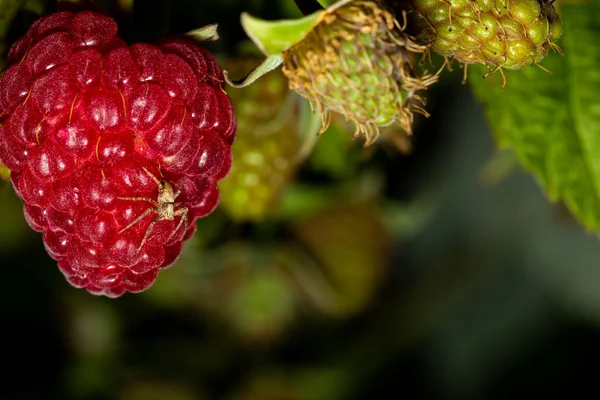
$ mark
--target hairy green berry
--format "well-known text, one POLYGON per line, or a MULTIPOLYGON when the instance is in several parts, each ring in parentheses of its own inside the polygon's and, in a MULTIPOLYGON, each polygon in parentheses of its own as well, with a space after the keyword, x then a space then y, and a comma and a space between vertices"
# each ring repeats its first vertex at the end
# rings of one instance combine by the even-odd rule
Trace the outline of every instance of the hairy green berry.
POLYGON ((288 78, 290 87, 305 97, 323 113, 323 131, 328 127, 332 112, 340 113, 356 124, 355 136, 365 135, 367 145, 376 140, 382 127, 397 123, 410 134, 414 111, 426 112, 419 106, 420 98, 416 92, 425 89, 437 80, 437 76, 425 72, 418 74, 412 64, 414 59, 411 55, 425 53, 428 47, 416 44, 413 38, 406 34, 391 12, 378 1, 353 0, 341 2, 322 13, 318 22, 304 38, 283 53, 284 64, 283 71, 288 78))
POLYGON ((489 67, 490 73, 503 68, 517 70, 529 64, 538 64, 546 55, 549 49, 560 50, 555 43, 562 35, 562 23, 550 0, 411 0, 414 8, 424 21, 423 27, 429 28, 431 49, 443 56, 450 57, 464 64, 483 64, 489 67))

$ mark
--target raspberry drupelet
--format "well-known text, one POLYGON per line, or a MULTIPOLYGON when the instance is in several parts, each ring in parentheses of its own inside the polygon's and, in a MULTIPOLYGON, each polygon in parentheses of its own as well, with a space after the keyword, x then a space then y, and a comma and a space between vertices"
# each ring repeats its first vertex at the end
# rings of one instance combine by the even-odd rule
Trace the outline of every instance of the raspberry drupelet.
POLYGON ((126 292, 139 292, 147 289, 155 282, 159 270, 171 266, 181 253, 183 242, 194 234, 196 220, 210 214, 220 201, 217 182, 226 176, 231 166, 231 148, 236 132, 236 123, 231 102, 223 90, 223 74, 214 57, 186 36, 167 38, 153 45, 140 43, 129 46, 117 36, 117 23, 107 15, 87 11, 78 13, 60 12, 40 18, 12 47, 8 55, 8 65, 0 79, 0 159, 11 172, 11 181, 24 206, 25 217, 32 228, 43 233, 44 246, 70 284, 98 295, 117 297, 126 292))

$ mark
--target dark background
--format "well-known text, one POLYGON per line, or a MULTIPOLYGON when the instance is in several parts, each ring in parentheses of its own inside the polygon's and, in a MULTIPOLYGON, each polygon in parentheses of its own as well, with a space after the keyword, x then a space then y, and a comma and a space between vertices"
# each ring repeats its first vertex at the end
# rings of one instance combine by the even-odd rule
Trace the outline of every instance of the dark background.
MULTIPOLYGON (((0 360, 4 363, 0 399, 252 399, 269 400, 510 398, 516 394, 572 394, 586 384, 600 355, 598 328, 600 321, 600 242, 575 222, 561 205, 551 205, 532 177, 516 167, 510 154, 497 152, 482 109, 458 72, 446 75, 427 95, 431 119, 418 118, 411 152, 405 155, 389 146, 376 144, 367 157, 351 158, 352 178, 332 177, 310 163, 299 172, 296 184, 322 189, 372 173, 381 184, 376 202, 354 203, 346 213, 338 212, 332 225, 341 226, 354 214, 363 213, 386 229, 390 250, 384 261, 351 266, 363 272, 352 275, 344 299, 356 305, 352 312, 325 312, 298 293, 289 279, 280 278, 250 287, 244 277, 226 272, 237 262, 247 263, 249 268, 267 272, 281 267, 260 259, 264 248, 288 249, 290 240, 299 248, 308 251, 289 221, 265 222, 271 229, 233 223, 221 209, 199 223, 199 234, 186 245, 179 263, 161 273, 155 285, 145 292, 110 300, 70 287, 43 248, 41 236, 27 227, 17 198, 9 183, 0 182, 0 261, 3 286, 0 360), (241 243, 253 257, 241 257, 233 243, 241 243), (362 276, 379 275, 371 282, 362 276)), ((263 1, 222 0, 218 2, 137 0, 133 16, 119 15, 127 41, 150 41, 218 21, 221 41, 207 45, 222 59, 236 55, 245 36, 238 19, 242 10, 267 19, 300 16, 291 0, 263 1)), ((23 11, 12 24, 10 39, 22 34, 36 14, 23 11)), ((344 260, 344 247, 323 244, 322 251, 339 252, 332 257, 344 260)), ((371 255, 378 246, 359 240, 359 250, 371 255)), ((303 268, 302 261, 288 254, 289 268, 303 268)), ((320 213, 311 220, 317 228, 327 213, 320 213)), ((52 10, 53 2, 41 3, 46 13, 52 10)), ((350 150, 338 150, 362 153, 359 143, 350 150)), ((333 265, 344 272, 346 264, 333 265)))

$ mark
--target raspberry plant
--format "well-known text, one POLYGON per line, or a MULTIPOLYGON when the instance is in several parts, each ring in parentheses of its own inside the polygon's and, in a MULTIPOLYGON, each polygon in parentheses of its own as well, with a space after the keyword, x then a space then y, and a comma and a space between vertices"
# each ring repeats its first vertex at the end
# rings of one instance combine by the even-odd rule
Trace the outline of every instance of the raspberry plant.
MULTIPOLYGON (((251 40, 267 58, 237 82, 189 35, 166 38, 154 44, 128 44, 118 37, 117 23, 108 16, 97 12, 58 12, 40 18, 10 49, 0 81, 0 178, 9 178, 24 204, 24 214, 31 228, 42 233, 46 249, 71 284, 109 297, 146 290, 155 280, 159 270, 172 265, 181 253, 183 242, 194 234, 197 220, 210 214, 221 200, 218 184, 230 171, 237 125, 230 97, 244 96, 242 90, 257 91, 251 101, 238 101, 242 137, 235 152, 233 175, 220 184, 229 195, 222 205, 233 219, 260 222, 279 200, 280 191, 300 166, 289 161, 298 155, 301 161, 309 157, 317 133, 325 132, 334 114, 353 122, 366 146, 377 142, 380 130, 394 125, 411 135, 415 114, 429 115, 425 99, 452 60, 471 66, 470 82, 484 105, 500 145, 514 149, 525 167, 533 172, 553 200, 563 200, 592 232, 600 229, 596 132, 600 119, 594 88, 598 86, 597 67, 600 57, 594 46, 600 24, 597 4, 565 2, 560 8, 548 0, 340 0, 321 0, 322 9, 295 20, 265 21, 244 13, 240 22, 251 40), (267 131, 279 113, 268 114, 259 126, 253 113, 268 102, 258 89, 270 79, 266 73, 277 74, 284 86, 305 98, 315 111, 308 123, 292 119, 284 125, 303 128, 267 131), (244 162, 250 152, 258 152, 275 165, 280 158, 288 161, 286 168, 273 173, 244 162), (262 186, 253 184, 257 175, 262 186)), ((195 32, 195 39, 214 36, 214 27, 195 32)), ((11 19, 15 8, 2 15, 11 19)))
POLYGON ((332 111, 338 113, 353 121, 356 127, 354 137, 363 136, 367 146, 379 138, 380 128, 398 123, 406 132, 412 132, 413 112, 428 114, 422 107, 423 100, 419 93, 437 81, 437 76, 425 70, 419 72, 414 64, 414 55, 425 53, 426 47, 415 42, 415 38, 404 32, 404 28, 383 1, 343 0, 300 20, 292 22, 270 22, 259 20, 247 14, 243 15, 242 22, 250 36, 263 51, 283 64, 283 71, 289 81, 289 87, 303 96, 320 111, 322 119, 321 134, 329 126, 332 111), (280 39, 289 23, 296 27, 285 41, 280 39))
MULTIPOLYGON (((598 67, 600 60, 594 44, 598 39, 600 11, 594 2, 565 1, 558 6, 549 0, 389 0, 384 3, 394 10, 397 18, 409 16, 411 26, 405 31, 415 33, 412 37, 417 45, 427 45, 432 54, 437 53, 445 58, 444 66, 456 60, 465 65, 473 64, 470 80, 475 91, 486 104, 486 113, 501 145, 515 150, 524 166, 534 173, 553 201, 562 200, 590 230, 599 231, 599 217, 596 163, 595 127, 599 126, 598 101, 593 88, 598 87, 598 67)), ((285 62, 286 51, 297 46, 316 32, 323 12, 319 11, 296 22, 296 36, 289 34, 291 21, 266 23, 243 15, 242 21, 250 37, 270 56, 267 60, 285 62), (279 34, 277 41, 268 40, 275 32, 279 34)), ((321 4, 332 12, 354 2, 320 0, 321 4)), ((295 62, 312 56, 307 46, 303 54, 294 54, 295 62)), ((302 92, 302 86, 292 79, 289 86, 302 92)), ((323 89, 330 96, 335 91, 323 89)), ((340 43, 331 37, 331 43, 340 43)))

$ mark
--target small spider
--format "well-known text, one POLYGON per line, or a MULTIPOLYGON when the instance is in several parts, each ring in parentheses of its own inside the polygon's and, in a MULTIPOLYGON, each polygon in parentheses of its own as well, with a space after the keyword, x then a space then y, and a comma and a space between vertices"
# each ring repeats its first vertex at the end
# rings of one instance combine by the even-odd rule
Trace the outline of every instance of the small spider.
POLYGON ((159 180, 150 172, 146 168, 142 167, 146 174, 152 178, 158 187, 158 195, 156 201, 152 199, 143 197, 119 197, 117 199, 135 201, 144 201, 153 204, 155 208, 149 208, 125 227, 118 232, 121 233, 132 227, 150 213, 154 212, 157 216, 150 224, 147 229, 142 241, 137 251, 139 252, 143 246, 152 228, 157 222, 165 220, 173 221, 176 216, 181 216, 179 223, 169 237, 167 241, 179 230, 182 224, 186 225, 183 232, 187 231, 188 219, 187 220, 188 208, 182 206, 185 202, 174 202, 181 193, 183 185, 179 184, 179 189, 175 193, 171 184, 164 180, 159 180), (181 207, 178 209, 174 208, 181 207))

